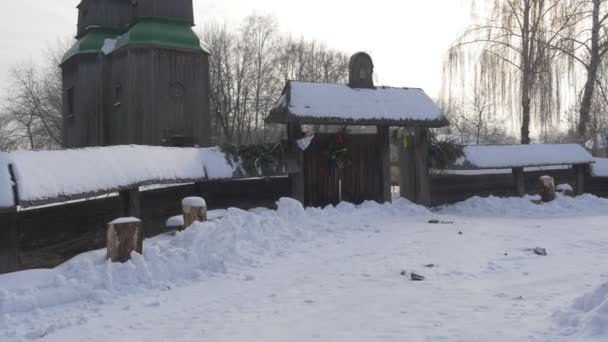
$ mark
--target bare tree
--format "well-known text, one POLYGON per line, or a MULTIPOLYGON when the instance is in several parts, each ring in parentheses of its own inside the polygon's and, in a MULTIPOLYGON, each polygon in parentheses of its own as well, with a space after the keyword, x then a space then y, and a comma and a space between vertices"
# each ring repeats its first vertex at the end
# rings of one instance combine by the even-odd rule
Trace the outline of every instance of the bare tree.
POLYGON ((582 68, 585 74, 585 81, 580 100, 579 117, 577 132, 580 142, 585 142, 588 137, 588 132, 593 119, 591 113, 596 92, 601 63, 608 53, 608 0, 570 0, 571 5, 578 4, 576 12, 566 14, 574 18, 568 30, 557 32, 559 39, 551 46, 565 56, 569 62, 568 69, 571 73, 575 73, 579 70, 572 65, 577 62, 582 68))
POLYGON ((226 25, 210 24, 205 27, 201 35, 211 51, 211 110, 217 144, 226 142, 241 144, 261 142, 276 141, 281 131, 274 125, 266 125, 264 119, 282 90, 286 80, 294 80, 328 82, 346 82, 348 74, 348 58, 346 54, 327 48, 324 44, 303 39, 295 40, 279 32, 276 22, 272 17, 253 15, 244 20, 239 29, 230 30, 226 25))
MULTIPOLYGON (((556 71, 553 63, 556 53, 551 47, 560 39, 561 33, 571 27, 576 15, 565 15, 580 5, 558 0, 492 0, 485 9, 489 15, 488 19, 474 25, 464 33, 450 50, 445 74, 448 81, 448 99, 455 95, 451 91, 458 86, 466 88, 466 69, 471 70, 480 81, 478 85, 500 101, 499 105, 507 112, 514 112, 519 108, 521 124, 521 143, 527 144, 531 142, 530 132, 532 110, 539 112, 538 119, 541 124, 548 125, 560 111, 556 71)), ((473 11, 477 14, 480 9, 474 2, 473 11)))

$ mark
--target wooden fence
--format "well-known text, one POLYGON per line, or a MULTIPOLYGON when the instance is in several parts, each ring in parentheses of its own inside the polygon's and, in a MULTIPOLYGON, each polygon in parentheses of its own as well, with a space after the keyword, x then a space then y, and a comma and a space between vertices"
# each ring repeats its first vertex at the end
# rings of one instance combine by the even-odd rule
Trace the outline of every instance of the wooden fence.
POLYGON ((5 248, 4 258, 0 256, 0 261, 4 263, 0 268, 9 271, 56 266, 80 253, 105 247, 108 222, 125 215, 135 207, 139 209, 146 237, 151 237, 168 231, 165 225, 167 219, 181 213, 181 199, 190 196, 202 196, 208 201, 209 209, 216 209, 232 207, 247 209, 258 207, 273 207, 278 199, 290 195, 290 185, 288 177, 271 177, 239 180, 217 181, 173 186, 140 192, 138 196, 110 194, 101 198, 17 211, 7 211, 0 213, 0 227, 14 227, 14 229, 0 229, 1 234, 0 239, 6 246, 0 245, 0 248, 5 248), (17 248, 17 260, 7 257, 15 253, 6 253, 17 248))
MULTIPOLYGON (((436 174, 431 177, 431 191, 432 205, 436 206, 460 202, 475 196, 485 197, 490 196, 502 197, 517 196, 515 176, 511 173, 505 173, 503 174, 482 174, 472 175, 450 174, 436 174)), ((574 189, 577 182, 576 177, 576 172, 572 169, 558 169, 552 170, 525 172, 524 175, 525 193, 530 194, 537 194, 538 179, 545 175, 554 177, 556 184, 570 184, 574 189)), ((584 192, 602 197, 608 197, 608 178, 592 177, 588 172, 585 176, 584 187, 584 192)))

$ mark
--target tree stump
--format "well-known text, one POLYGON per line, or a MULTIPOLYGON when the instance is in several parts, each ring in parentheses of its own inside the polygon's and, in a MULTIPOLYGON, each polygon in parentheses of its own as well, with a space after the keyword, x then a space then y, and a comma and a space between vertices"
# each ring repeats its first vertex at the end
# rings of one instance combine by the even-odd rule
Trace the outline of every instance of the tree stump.
POLYGON ((132 251, 143 255, 143 245, 142 222, 136 218, 121 218, 109 223, 107 238, 107 257, 113 262, 119 262, 123 263, 130 260, 132 251))
POLYGON ((575 196, 574 190, 571 185, 567 184, 561 184, 557 186, 556 187, 556 191, 564 195, 564 196, 573 197, 575 196))
POLYGON ((539 190, 541 197, 542 202, 546 203, 551 202, 556 199, 556 192, 554 178, 550 176, 542 176, 539 181, 539 190))
POLYGON ((180 231, 184 230, 184 219, 183 215, 179 215, 169 218, 166 222, 166 228, 170 229, 174 229, 180 231))
POLYGON ((207 207, 206 203, 204 199, 199 197, 191 197, 185 198, 182 202, 183 215, 184 223, 184 229, 190 227, 195 221, 202 222, 207 221, 207 207))

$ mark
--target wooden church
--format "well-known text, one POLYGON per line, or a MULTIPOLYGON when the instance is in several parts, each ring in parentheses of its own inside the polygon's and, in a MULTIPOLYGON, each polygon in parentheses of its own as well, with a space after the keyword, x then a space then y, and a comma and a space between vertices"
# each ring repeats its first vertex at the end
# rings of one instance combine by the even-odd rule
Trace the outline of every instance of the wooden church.
POLYGON ((192 29, 194 22, 192 0, 82 0, 77 7, 79 12, 76 42, 64 57, 61 66, 63 73, 63 86, 64 148, 129 144, 176 146, 209 145, 210 129, 209 100, 209 54, 192 29))

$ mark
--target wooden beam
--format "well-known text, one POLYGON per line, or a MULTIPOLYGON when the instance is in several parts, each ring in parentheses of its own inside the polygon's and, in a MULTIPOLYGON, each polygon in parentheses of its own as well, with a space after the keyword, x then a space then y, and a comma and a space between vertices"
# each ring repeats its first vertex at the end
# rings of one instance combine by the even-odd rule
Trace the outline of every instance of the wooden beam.
POLYGON ((383 126, 377 126, 378 147, 380 156, 380 167, 382 187, 381 194, 381 201, 385 203, 392 201, 391 180, 391 173, 390 150, 390 127, 382 125, 383 126))
POLYGON ((517 196, 522 197, 526 195, 525 183, 525 179, 524 168, 522 167, 517 167, 519 168, 514 168, 512 169, 512 173, 514 178, 515 192, 517 196))
POLYGON ((140 192, 138 187, 118 192, 121 198, 123 215, 125 217, 134 217, 138 218, 141 217, 141 207, 140 192))
POLYGON ((303 168, 304 160, 303 151, 298 148, 296 141, 303 137, 302 128, 300 124, 292 123, 287 125, 288 141, 288 149, 290 154, 298 167, 299 167, 300 171, 289 175, 291 186, 291 197, 306 205, 305 200, 304 167, 303 168))
POLYGON ((585 182, 587 165, 574 165, 575 176, 576 178, 575 187, 574 191, 577 196, 583 195, 585 192, 585 182))

